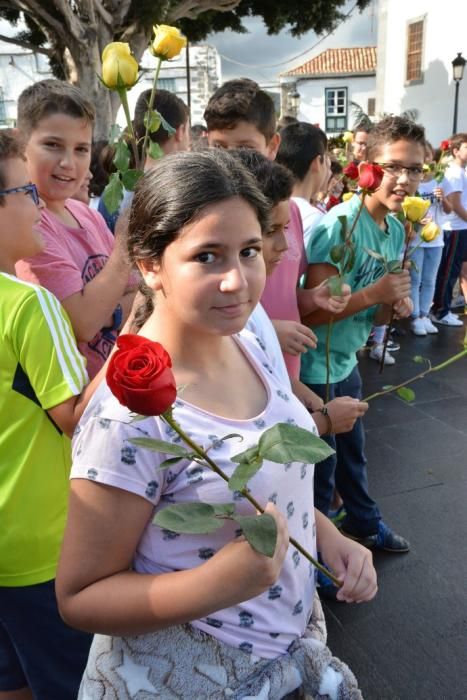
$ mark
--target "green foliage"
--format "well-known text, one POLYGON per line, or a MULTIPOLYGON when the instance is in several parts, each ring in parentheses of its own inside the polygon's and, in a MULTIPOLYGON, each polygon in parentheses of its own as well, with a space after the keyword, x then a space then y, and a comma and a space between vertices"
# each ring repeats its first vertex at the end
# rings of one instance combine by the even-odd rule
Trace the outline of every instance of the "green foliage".
POLYGON ((150 141, 148 150, 148 154, 151 158, 155 160, 159 159, 163 157, 164 153, 162 149, 158 143, 151 141, 150 141))
POLYGON ((259 454, 265 459, 282 464, 293 462, 317 463, 334 454, 334 450, 323 440, 308 430, 286 423, 279 423, 262 433, 259 442, 259 454))
POLYGON ((336 275, 328 278, 327 283, 329 289, 332 296, 342 296, 342 284, 343 280, 340 275, 336 275))
POLYGON ((337 245, 332 246, 330 250, 330 257, 333 263, 338 264, 342 260, 344 253, 345 248, 343 244, 339 245, 340 244, 335 244, 337 245))
POLYGON ((415 400, 415 392, 411 389, 407 387, 401 387, 396 391, 397 395, 405 401, 409 403, 415 400))
POLYGON ((111 174, 108 183, 103 192, 102 197, 104 203, 107 209, 110 214, 114 213, 118 209, 123 198, 124 192, 123 185, 118 172, 111 174))
POLYGON ((424 357, 420 355, 417 355, 413 357, 413 361, 418 364, 422 364, 426 362, 427 361, 424 357))
POLYGON ((122 175, 122 181, 124 186, 127 191, 134 191, 136 185, 139 179, 142 177, 143 173, 141 170, 133 169, 127 169, 122 175))
POLYGON ((274 555, 277 537, 277 527, 274 519, 269 513, 264 513, 259 516, 242 516, 236 515, 232 518, 241 526, 244 537, 256 551, 269 557, 274 555))
POLYGON ((125 140, 122 139, 117 142, 115 150, 115 154, 113 160, 113 164, 115 165, 116 169, 122 172, 126 171, 128 169, 130 161, 130 150, 128 145, 125 140))
POLYGON ((136 446, 151 450, 151 451, 174 455, 180 457, 185 457, 189 455, 188 451, 183 446, 173 443, 152 438, 141 437, 127 439, 129 440, 127 441, 136 446))
POLYGON ((213 505, 199 502, 197 503, 186 503, 171 505, 159 511, 153 519, 153 523, 162 528, 170 530, 174 532, 186 534, 202 534, 214 532, 224 525, 225 518, 233 516, 235 508, 233 503, 213 505))
MULTIPOLYGON (((228 482, 229 489, 233 491, 242 491, 246 486, 248 482, 259 470, 263 464, 263 460, 260 456, 256 448, 253 456, 253 453, 248 461, 240 461, 239 465, 234 471, 228 482)), ((236 461, 234 457, 232 461, 236 461)))

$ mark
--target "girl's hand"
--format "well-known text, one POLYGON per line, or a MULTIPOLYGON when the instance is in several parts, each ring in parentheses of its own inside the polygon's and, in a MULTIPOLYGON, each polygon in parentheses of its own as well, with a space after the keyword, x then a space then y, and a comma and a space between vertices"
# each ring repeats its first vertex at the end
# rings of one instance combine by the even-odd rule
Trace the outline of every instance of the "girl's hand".
POLYGON ((264 510, 275 519, 277 528, 277 538, 275 551, 272 558, 256 552, 242 536, 223 547, 207 562, 205 566, 213 569, 212 574, 219 582, 219 604, 218 609, 229 607, 258 596, 275 583, 280 574, 289 544, 289 537, 286 518, 279 511, 273 503, 268 503, 264 510))
POLYGON ((433 189, 433 195, 439 200, 443 200, 444 198, 444 193, 443 189, 439 186, 438 186, 433 189))
POLYGON ((332 296, 326 281, 325 279, 319 286, 311 290, 313 296, 313 300, 317 307, 334 314, 338 314, 343 312, 351 298, 351 290, 350 286, 346 284, 342 284, 342 296, 332 296))
POLYGON ((363 416, 368 409, 368 403, 360 401, 349 396, 336 398, 326 404, 327 411, 332 424, 332 429, 333 433, 345 433, 352 430, 357 419, 363 416))
POLYGON ((334 536, 326 538, 326 545, 320 544, 321 552, 324 562, 343 584, 337 594, 337 599, 349 603, 358 603, 370 601, 377 593, 377 576, 373 564, 371 552, 359 544, 340 534, 336 529, 334 536))
POLYGON ((281 350, 290 354, 296 356, 310 348, 314 349, 317 345, 317 337, 311 329, 304 325, 298 322, 285 320, 272 320, 273 325, 279 340, 281 350))
POLYGON ((410 316, 413 310, 413 303, 410 295, 398 301, 393 305, 394 313, 394 318, 399 319, 406 318, 410 316))

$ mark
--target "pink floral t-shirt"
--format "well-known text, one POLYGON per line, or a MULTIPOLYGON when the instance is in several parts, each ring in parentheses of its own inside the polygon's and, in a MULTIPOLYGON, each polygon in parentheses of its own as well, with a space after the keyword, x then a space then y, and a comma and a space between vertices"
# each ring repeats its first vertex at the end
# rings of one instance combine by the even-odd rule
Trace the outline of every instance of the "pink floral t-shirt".
MULTIPOLYGON (((265 288, 261 299, 261 303, 271 320, 288 320, 300 322, 300 317, 297 298, 297 287, 300 279, 307 269, 307 260, 304 245, 303 227, 299 209, 294 202, 290 200, 290 221, 286 232, 288 247, 280 263, 271 275, 267 277, 265 288)), ((298 379, 300 374, 300 356, 294 356, 284 352, 284 358, 289 375, 292 379, 298 379)))
MULTIPOLYGON (((111 254, 114 246, 114 238, 101 215, 81 202, 70 199, 66 203, 67 208, 79 224, 75 227, 67 226, 46 209, 42 211, 41 221, 38 227, 46 245, 44 251, 36 256, 19 261, 16 265, 16 274, 21 279, 41 285, 50 291, 61 301, 78 292, 101 271, 111 254)), ((105 362, 116 340, 116 334, 101 329, 89 343, 79 343, 80 352, 87 358, 87 368, 90 379, 96 374, 105 362)))
MULTIPOLYGON (((129 410, 119 404, 103 382, 85 411, 74 437, 71 478, 85 478, 134 493, 151 502, 154 514, 167 505, 197 501, 212 503, 234 503, 239 514, 252 515, 255 510, 239 492, 231 492, 223 480, 208 468, 188 459, 162 471, 157 465, 170 455, 156 453, 129 443, 128 438, 146 436, 175 443, 182 442, 174 430, 156 416, 132 423, 129 410)), ((298 551, 290 545, 279 579, 266 592, 248 601, 191 622, 194 626, 230 645, 264 658, 274 658, 286 652, 289 644, 303 634, 311 614, 315 583, 314 569, 298 551)), ((235 338, 267 388, 267 404, 260 414, 246 420, 233 420, 217 416, 177 398, 173 412, 174 417, 194 440, 206 448, 210 446, 210 455, 230 477, 236 467, 231 457, 256 444, 264 431, 279 422, 295 424, 316 434, 316 427, 307 410, 283 384, 270 366, 260 340, 245 330, 235 338), (244 440, 222 439, 230 433, 239 433, 244 440)), ((247 486, 262 505, 272 500, 286 517, 290 533, 314 556, 316 551, 313 485, 314 465, 305 463, 278 464, 266 461, 247 486)), ((134 559, 134 569, 142 573, 157 574, 193 568, 202 564, 238 534, 238 524, 230 520, 220 529, 211 534, 185 535, 162 529, 152 523, 152 516, 142 534, 134 559)))

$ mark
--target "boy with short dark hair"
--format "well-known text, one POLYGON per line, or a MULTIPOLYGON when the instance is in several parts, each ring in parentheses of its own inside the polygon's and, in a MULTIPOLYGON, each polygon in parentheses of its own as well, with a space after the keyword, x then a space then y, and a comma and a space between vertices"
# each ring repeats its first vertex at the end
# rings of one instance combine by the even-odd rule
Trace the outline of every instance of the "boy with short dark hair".
POLYGON ((363 123, 356 126, 353 131, 353 139, 352 146, 353 162, 357 164, 367 159, 367 147, 369 134, 371 130, 368 124, 363 123))
MULTIPOLYGON (((191 139, 188 107, 177 95, 166 90, 158 89, 155 94, 153 108, 158 111, 170 126, 176 130, 174 134, 169 133, 162 124, 157 131, 150 132, 149 137, 152 142, 159 144, 165 156, 170 153, 189 150, 191 139)), ((143 120, 147 112, 151 90, 149 89, 139 95, 135 107, 133 124, 136 138, 141 144, 147 130, 143 120)), ((147 155, 145 169, 151 167, 152 159, 147 155)))
POLYGON ((45 204, 39 227, 45 242, 45 250, 36 256, 19 261, 15 269, 19 277, 30 282, 41 284, 54 293, 68 312, 81 350, 88 360, 88 372, 91 377, 102 367, 112 348, 119 330, 131 307, 136 280, 130 280, 130 267, 123 242, 119 233, 114 239, 101 216, 83 203, 72 199, 88 173, 90 164, 94 110, 78 88, 59 80, 44 80, 30 86, 20 95, 18 103, 18 127, 26 142, 25 151, 30 179, 34 181, 45 204))
MULTIPOLYGON (((361 379, 359 374, 356 353, 366 340, 373 324, 379 325, 388 322, 392 308, 400 318, 409 316, 412 309, 410 298, 410 277, 407 269, 398 274, 386 274, 381 261, 367 254, 368 248, 390 260, 398 259, 404 245, 404 228, 393 214, 400 212, 405 196, 414 194, 423 174, 425 140, 423 127, 400 117, 388 117, 377 124, 368 139, 368 161, 378 164, 385 172, 378 190, 366 198, 353 235, 355 265, 345 278, 353 290, 350 301, 343 313, 332 315, 320 310, 307 315, 303 321, 314 325, 319 340, 317 351, 303 355, 301 379, 322 397, 326 391, 326 337, 328 320, 334 320, 331 340, 330 397, 347 394, 361 399, 361 379)), ((315 481, 315 499, 317 507, 324 513, 328 513, 335 485, 344 502, 346 515, 342 527, 344 533, 368 546, 393 552, 408 552, 409 542, 395 534, 383 523, 379 509, 368 492, 363 423, 359 419, 350 433, 327 439, 338 454, 319 464, 315 481)), ((350 227, 360 208, 360 198, 355 196, 348 201, 333 208, 323 219, 315 230, 307 252, 309 263, 306 286, 313 287, 339 272, 331 258, 331 247, 341 243, 341 223, 338 217, 345 215, 350 227)))
POLYGON ((467 133, 459 133, 450 138, 450 148, 455 161, 445 171, 446 190, 448 203, 452 209, 452 213, 446 220, 443 226, 444 234, 444 246, 440 265, 438 270, 433 307, 431 318, 437 324, 452 326, 462 326, 463 322, 454 314, 450 312, 454 286, 461 272, 462 264, 467 261, 467 176, 466 172, 467 162, 467 133))
POLYGON ((45 246, 38 228, 42 206, 35 185, 30 183, 21 146, 16 135, 8 130, 1 130, 0 136, 0 451, 2 466, 0 476, 0 697, 16 700, 30 698, 75 700, 91 642, 91 636, 70 628, 60 619, 55 598, 54 580, 67 512, 71 458, 70 436, 99 379, 89 385, 83 357, 78 352, 69 320, 55 297, 44 288, 19 280, 14 276, 15 264, 19 259, 39 255, 45 246))

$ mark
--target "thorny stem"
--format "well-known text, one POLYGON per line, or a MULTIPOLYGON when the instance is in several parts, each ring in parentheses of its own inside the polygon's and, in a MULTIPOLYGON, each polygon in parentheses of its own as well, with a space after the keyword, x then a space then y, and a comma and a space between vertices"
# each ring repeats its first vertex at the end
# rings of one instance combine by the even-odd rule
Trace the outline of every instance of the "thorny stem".
POLYGON ((148 104, 147 113, 148 117, 146 127, 142 150, 142 157, 143 161, 142 165, 142 169, 144 169, 144 161, 145 163, 147 145, 149 140, 149 128, 150 124, 151 114, 153 107, 156 91, 156 87, 162 61, 159 57, 157 66, 155 71, 152 88, 148 104))
POLYGON ((433 367, 428 359, 427 361, 428 367, 420 373, 413 377, 399 384, 378 392, 376 392, 362 399, 362 401, 367 402, 376 398, 395 391, 408 385, 419 379, 423 378, 430 373, 443 369, 454 362, 462 358, 467 356, 467 347, 463 350, 442 363, 433 367))
MULTIPOLYGON (((222 470, 208 455, 204 449, 191 439, 173 417, 170 409, 162 414, 162 418, 171 426, 188 446, 219 476, 226 482, 229 483, 229 478, 222 470)), ((331 572, 330 572, 316 560, 293 538, 289 536, 289 543, 293 545, 307 560, 327 577, 339 588, 342 586, 342 582, 335 578, 331 572)), ((253 497, 245 487, 240 493, 261 513, 264 513, 264 509, 253 497)))

